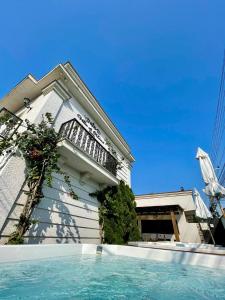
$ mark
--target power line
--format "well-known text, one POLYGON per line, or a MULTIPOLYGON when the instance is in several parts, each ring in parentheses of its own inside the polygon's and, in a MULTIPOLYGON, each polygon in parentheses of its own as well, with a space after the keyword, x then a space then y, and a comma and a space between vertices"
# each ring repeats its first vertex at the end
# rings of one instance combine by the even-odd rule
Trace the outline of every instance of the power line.
MULTIPOLYGON (((214 123, 213 136, 212 135, 211 150, 211 155, 214 165, 217 165, 218 162, 220 167, 223 163, 223 158, 225 154, 225 145, 223 144, 224 140, 225 126, 225 87, 224 89, 225 81, 225 50, 224 52, 222 70, 220 84, 219 94, 217 104, 216 115, 214 123), (222 149, 221 151, 221 144, 223 148, 222 149)), ((221 168, 221 171, 218 177, 221 181, 225 181, 225 167, 223 164, 223 168, 221 168)))
POLYGON ((219 105, 218 114, 216 122, 216 125, 214 133, 213 146, 212 151, 214 164, 215 162, 215 165, 219 158, 219 153, 222 139, 223 139, 224 128, 223 124, 225 123, 223 122, 224 116, 224 106, 223 101, 224 103, 224 97, 220 97, 219 105))
POLYGON ((225 129, 225 121, 224 117, 225 111, 225 100, 224 102, 225 96, 225 91, 224 93, 223 100, 221 110, 222 108, 221 118, 221 122, 220 132, 218 134, 218 141, 216 149, 215 148, 216 154, 216 158, 215 163, 220 162, 219 164, 220 166, 221 161, 223 158, 224 153, 224 149, 222 149, 222 155, 223 156, 219 157, 221 150, 220 152, 221 145, 223 146, 224 137, 225 129))
POLYGON ((225 182, 225 162, 222 169, 222 170, 218 178, 219 181, 222 186, 225 182))
POLYGON ((225 68, 225 51, 224 54, 222 69, 220 85, 219 94, 217 103, 216 116, 214 124, 214 128, 213 132, 212 143, 211 147, 212 151, 213 160, 215 160, 217 155, 218 142, 218 138, 219 138, 221 130, 221 126, 223 111, 223 96, 224 86, 225 68))

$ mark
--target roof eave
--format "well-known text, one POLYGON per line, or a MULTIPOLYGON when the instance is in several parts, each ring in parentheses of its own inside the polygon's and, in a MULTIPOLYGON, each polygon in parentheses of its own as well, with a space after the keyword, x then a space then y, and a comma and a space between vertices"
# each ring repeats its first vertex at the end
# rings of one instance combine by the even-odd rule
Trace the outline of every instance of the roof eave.
POLYGON ((77 84, 81 90, 86 93, 86 98, 95 108, 104 120, 107 125, 116 137, 123 147, 126 153, 127 158, 132 162, 136 161, 131 153, 128 145, 116 127, 104 111, 96 99, 89 90, 76 71, 70 62, 63 64, 59 64, 53 69, 45 75, 38 81, 32 74, 29 74, 21 81, 7 94, 4 97, 0 103, 0 105, 15 113, 19 110, 24 106, 24 97, 30 98, 32 100, 39 96, 42 92, 42 89, 49 85, 55 80, 66 77, 73 81, 75 87, 77 84), (76 76, 76 83, 74 78, 71 77, 71 75, 66 68, 66 66, 72 68, 72 69, 76 76))

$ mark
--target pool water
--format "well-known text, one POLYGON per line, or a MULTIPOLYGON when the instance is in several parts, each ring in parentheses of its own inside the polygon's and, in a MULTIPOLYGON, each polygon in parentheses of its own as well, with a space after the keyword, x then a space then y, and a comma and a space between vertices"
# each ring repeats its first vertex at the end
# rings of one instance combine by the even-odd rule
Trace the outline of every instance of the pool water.
POLYGON ((175 264, 139 259, 117 256, 106 256, 85 255, 81 256, 77 256, 25 262, 0 264, 0 299, 69 299, 121 299, 178 300, 225 299, 225 271, 175 264))

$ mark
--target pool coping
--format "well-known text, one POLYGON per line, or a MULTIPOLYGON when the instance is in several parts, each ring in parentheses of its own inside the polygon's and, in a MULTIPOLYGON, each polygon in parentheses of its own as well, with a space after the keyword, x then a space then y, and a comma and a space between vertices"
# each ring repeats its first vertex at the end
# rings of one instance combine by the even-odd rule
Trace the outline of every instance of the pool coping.
POLYGON ((184 246, 186 247, 176 246, 171 246, 167 244, 165 245, 159 244, 159 245, 152 243, 154 244, 146 244, 142 243, 130 242, 129 245, 130 246, 143 248, 156 249, 166 250, 182 252, 197 253, 212 255, 225 256, 225 248, 218 249, 208 248, 209 249, 205 248, 191 247, 184 246))
POLYGON ((207 253, 202 253, 190 251, 185 251, 174 249, 170 249, 151 247, 136 247, 132 246, 110 245, 105 244, 101 245, 89 244, 45 244, 43 245, 39 244, 37 245, 4 245, 0 246, 0 263, 11 262, 16 262, 28 260, 34 260, 46 258, 69 256, 88 254, 89 255, 113 255, 124 256, 143 259, 182 264, 198 266, 217 269, 221 269, 225 270, 225 255, 214 255, 207 253))

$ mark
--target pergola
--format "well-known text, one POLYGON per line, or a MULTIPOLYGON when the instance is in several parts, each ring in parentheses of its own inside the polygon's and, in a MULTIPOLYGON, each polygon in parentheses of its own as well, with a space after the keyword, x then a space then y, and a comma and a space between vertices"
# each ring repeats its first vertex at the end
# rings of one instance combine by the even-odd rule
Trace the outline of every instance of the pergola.
POLYGON ((181 214, 180 213, 184 211, 183 210, 179 205, 168 205, 164 206, 154 206, 136 207, 138 225, 141 232, 141 221, 155 221, 153 220, 160 221, 171 220, 173 228, 174 236, 175 234, 176 241, 180 241, 179 232, 179 230, 177 224, 176 216, 181 214))

